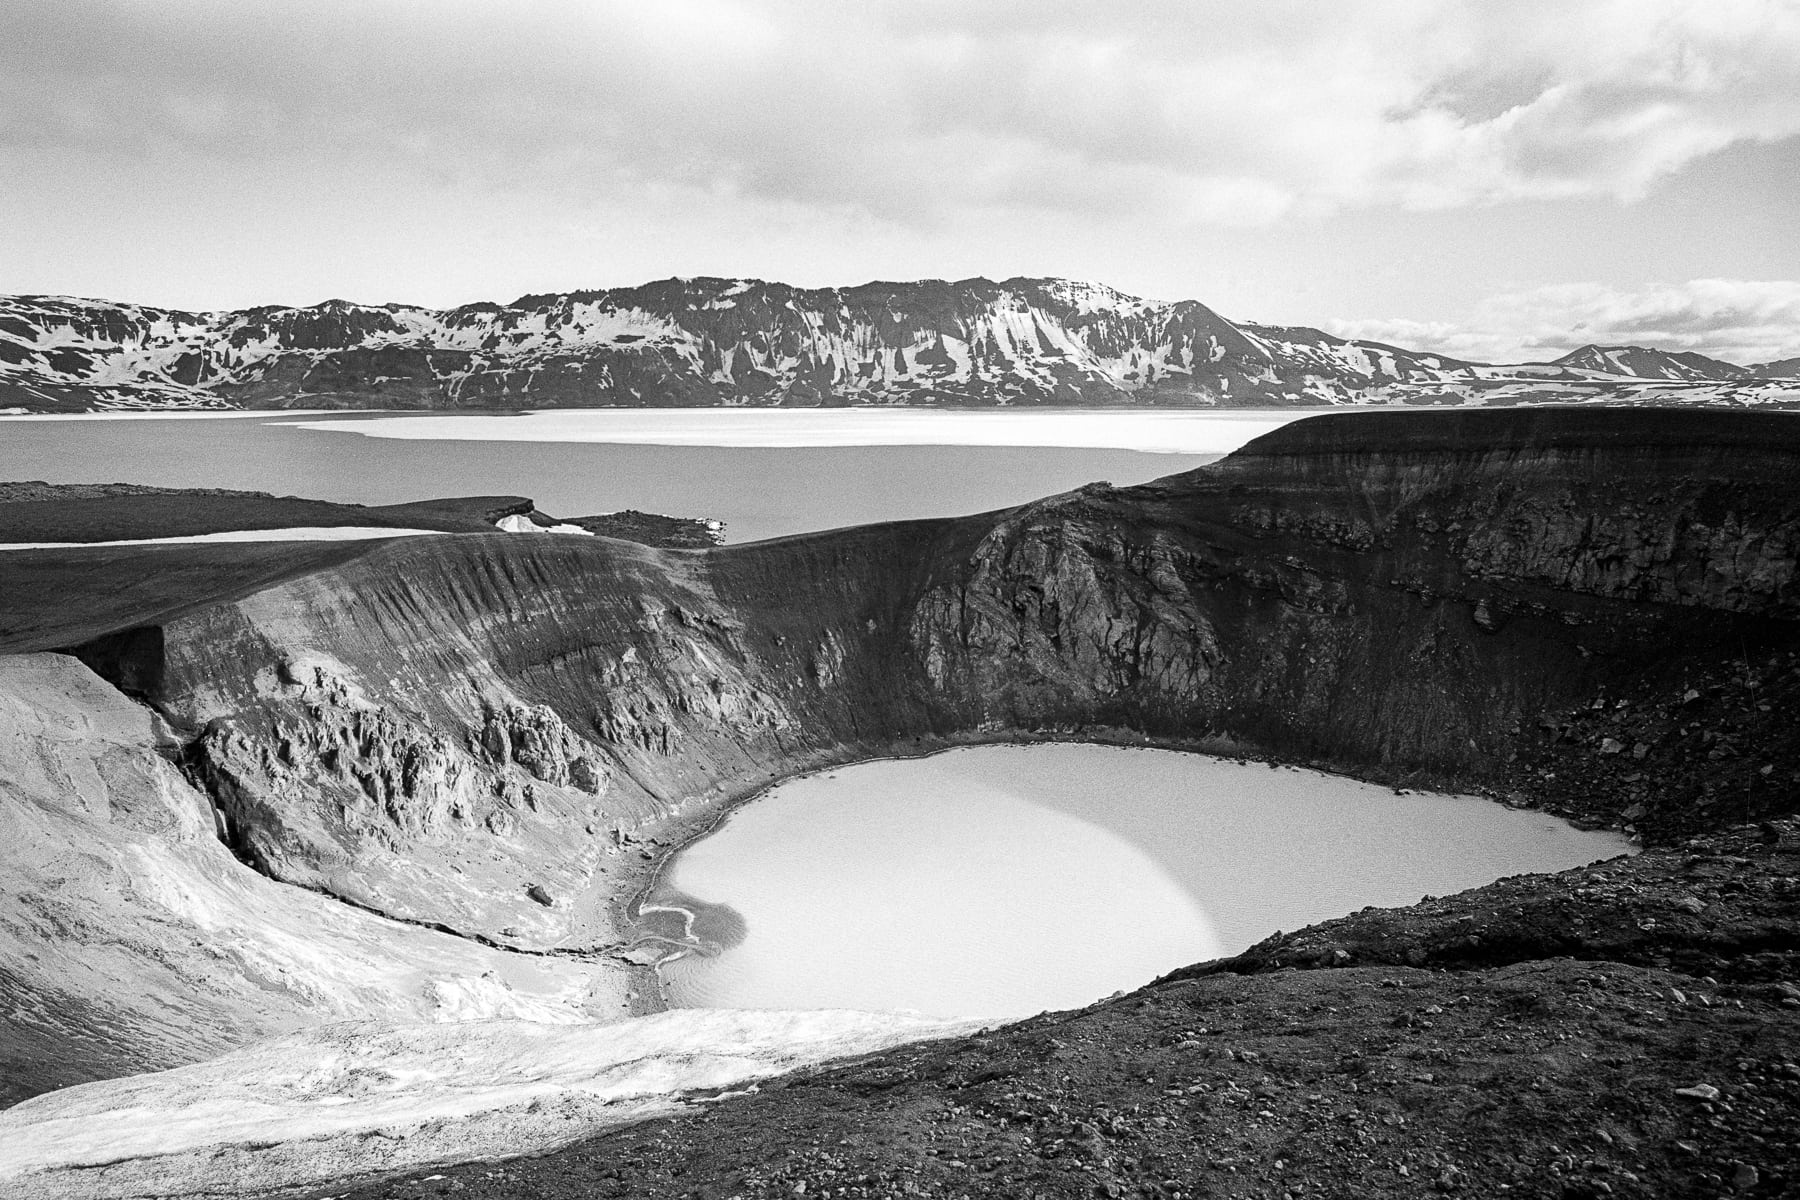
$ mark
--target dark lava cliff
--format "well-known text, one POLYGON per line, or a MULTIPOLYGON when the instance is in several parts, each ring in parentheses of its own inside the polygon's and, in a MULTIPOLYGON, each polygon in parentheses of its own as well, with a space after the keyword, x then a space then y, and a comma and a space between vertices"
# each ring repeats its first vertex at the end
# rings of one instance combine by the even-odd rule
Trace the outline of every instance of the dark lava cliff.
MULTIPOLYGON (((533 952, 618 954, 637 934, 620 886, 729 803, 776 777, 819 764, 987 738, 1043 736, 1142 740, 1316 765, 1390 782, 1483 791, 1597 822, 1628 824, 1654 844, 1792 811, 1800 774, 1800 590, 1800 428, 1781 415, 1608 410, 1467 411, 1328 415, 1285 427, 1215 465, 1131 489, 1098 484, 998 514, 842 530, 706 551, 661 550, 604 539, 475 535, 397 540, 317 556, 271 581, 270 568, 184 549, 72 558, 19 554, 8 591, 9 650, 67 649, 158 713, 182 745, 181 764, 219 806, 222 835, 256 869, 380 911, 533 952), (62 619, 81 639, 60 638, 46 587, 57 578, 148 563, 148 552, 179 562, 192 594, 147 605, 128 588, 97 596, 62 619)), ((1407 964, 1392 931, 1303 945, 1308 966, 1381 940, 1407 964)), ((1781 972, 1796 950, 1790 894, 1762 941, 1781 972)), ((1250 975, 1284 959, 1266 947, 1250 975)))

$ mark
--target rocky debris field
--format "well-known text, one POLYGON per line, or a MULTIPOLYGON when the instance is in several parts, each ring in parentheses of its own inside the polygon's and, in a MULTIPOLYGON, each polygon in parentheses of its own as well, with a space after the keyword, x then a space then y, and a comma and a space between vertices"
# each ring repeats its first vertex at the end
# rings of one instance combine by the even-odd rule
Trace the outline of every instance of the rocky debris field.
POLYGON ((1600 693, 1571 708, 1546 712, 1517 731, 1523 749, 1511 765, 1517 799, 1529 793, 1532 806, 1581 822, 1623 825, 1651 841, 1667 841, 1726 822, 1750 820, 1791 810, 1800 787, 1800 746, 1790 734, 1800 723, 1800 652, 1783 648, 1753 652, 1748 646, 1732 661, 1727 659, 1674 684, 1662 682, 1612 694, 1600 693))
POLYGON ((538 1157, 468 1164, 347 1188, 287 1194, 355 1200, 617 1197, 1107 1197, 1497 1195, 1557 1197, 1783 1196, 1800 1186, 1800 820, 1754 824, 1549 878, 1524 877, 1401 910, 1373 910, 1266 941, 1240 957, 1183 971, 1137 992, 1078 1012, 1046 1015, 975 1037, 923 1044, 784 1078, 738 1098, 695 1096, 695 1115, 653 1122, 538 1157))
POLYGON ((706 549, 723 543, 725 536, 723 522, 701 518, 674 517, 629 510, 572 519, 568 522, 596 534, 658 547, 684 549, 706 549))
POLYGON ((1551 876, 1518 876, 1444 898, 1430 897, 1403 909, 1371 909, 1289 934, 1276 934, 1237 956, 1191 968, 1175 974, 1261 973, 1286 967, 1389 965, 1465 970, 1559 957, 1670 970, 1763 991, 1771 1001, 1785 998, 1784 981, 1800 981, 1800 845, 1796 845, 1795 821, 1768 822, 1551 876))

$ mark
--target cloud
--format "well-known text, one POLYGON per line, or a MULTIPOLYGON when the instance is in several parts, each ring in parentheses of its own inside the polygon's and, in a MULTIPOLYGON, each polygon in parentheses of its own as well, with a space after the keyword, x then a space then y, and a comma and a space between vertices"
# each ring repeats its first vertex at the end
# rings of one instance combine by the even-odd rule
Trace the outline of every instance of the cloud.
POLYGON ((1481 361, 1549 360, 1586 344, 1651 346, 1672 351, 1693 351, 1743 365, 1800 356, 1800 282, 1701 279, 1631 290, 1590 283, 1559 285, 1497 295, 1480 303, 1468 324, 1391 319, 1343 319, 1327 322, 1328 331, 1341 336, 1374 340, 1481 361))
POLYGON ((831 0, 521 0, 503 5, 452 0, 318 0, 275 6, 171 0, 12 0, 0 27, 0 144, 126 155, 192 156, 248 164, 279 156, 335 173, 397 163, 447 184, 579 196, 644 196, 683 191, 854 212, 921 227, 959 214, 1032 210, 1232 226, 1375 206, 1429 209, 1584 195, 1636 199, 1669 175, 1728 145, 1800 136, 1800 9, 1782 0, 1526 0, 1438 3, 1156 0, 1121 7, 1053 0, 835 2, 831 0))
POLYGON ((1485 331, 1473 330, 1451 322, 1425 321, 1403 318, 1333 318, 1322 323, 1325 331, 1343 338, 1376 342, 1408 349, 1431 352, 1467 361, 1510 361, 1518 358, 1515 342, 1503 335, 1497 337, 1485 331))

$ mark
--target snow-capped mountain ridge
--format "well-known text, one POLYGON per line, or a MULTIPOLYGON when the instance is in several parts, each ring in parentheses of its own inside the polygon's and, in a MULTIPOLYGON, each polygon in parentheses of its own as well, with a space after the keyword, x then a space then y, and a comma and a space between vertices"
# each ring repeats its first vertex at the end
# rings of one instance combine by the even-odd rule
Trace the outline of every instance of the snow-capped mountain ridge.
MULTIPOLYGON (((1415 399, 1466 403, 1495 379, 1494 368, 1306 328, 1234 323, 1196 301, 1152 301, 1094 283, 1057 278, 930 280, 809 289, 756 279, 671 278, 633 287, 522 296, 509 304, 475 303, 443 311, 401 304, 363 305, 336 298, 311 307, 266 306, 207 314, 69 297, 0 297, 0 407, 43 409, 211 407, 526 408, 606 406, 939 405, 1293 406, 1415 399)), ((1563 379, 1621 375, 1615 364, 1569 366, 1563 379)), ((1722 378, 1662 373, 1633 379, 1722 378)))

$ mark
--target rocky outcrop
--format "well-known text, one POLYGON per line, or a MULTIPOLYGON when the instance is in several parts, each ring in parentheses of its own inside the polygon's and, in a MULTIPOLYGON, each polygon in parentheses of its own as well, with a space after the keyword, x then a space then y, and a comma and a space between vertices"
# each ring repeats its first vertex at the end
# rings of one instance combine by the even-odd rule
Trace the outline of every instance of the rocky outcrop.
POLYGON ((597 534, 660 547, 682 549, 704 549, 723 544, 726 536, 725 523, 716 519, 673 517, 630 510, 569 519, 569 523, 597 534))
POLYGON ((228 720, 212 721, 188 752, 216 795, 225 796, 227 812, 246 830, 244 848, 254 856, 267 858, 250 840, 266 825, 258 810, 281 806, 281 797, 296 787, 336 799, 340 820, 415 836, 439 836, 454 827, 472 828, 485 817, 504 784, 480 770, 443 735, 403 715, 369 702, 327 666, 285 659, 277 665, 267 738, 258 739, 228 720))
POLYGON ((320 655, 278 654, 249 677, 250 699, 244 708, 204 713, 200 733, 185 746, 184 762, 218 804, 227 841, 239 856, 270 876, 324 890, 388 913, 514 943, 590 945, 607 940, 605 920, 564 913, 550 920, 525 892, 526 880, 547 879, 559 889, 580 891, 609 847, 598 823, 610 777, 599 750, 576 734, 548 706, 472 697, 468 723, 433 722, 419 706, 392 692, 376 700, 351 667, 320 655))
POLYGON ((1291 933, 1277 933, 1236 956, 1175 971, 1169 978, 1358 966, 1404 966, 1459 970, 1491 968, 1561 957, 1678 971, 1690 977, 1732 982, 1777 1004, 1791 993, 1780 985, 1800 972, 1800 926, 1794 919, 1800 900, 1800 821, 1788 818, 1685 839, 1676 846, 1550 876, 1516 876, 1447 897, 1427 897, 1407 908, 1370 909, 1291 933))
POLYGON ((1014 725, 1033 720, 1033 714, 1072 700, 1101 708, 1128 697, 1139 703, 1214 707, 1222 700, 1214 677, 1223 660, 1216 633, 1193 586, 1205 568, 1196 552, 1160 530, 1143 537, 1109 520, 1083 497, 1034 507, 996 527, 974 548, 965 579, 931 589, 915 609, 908 635, 932 684, 945 693, 978 699, 989 709, 987 719, 1014 725))
POLYGON ((510 704, 501 709, 487 708, 481 730, 476 739, 478 752, 485 761, 498 767, 514 763, 536 779, 560 787, 601 794, 606 788, 606 771, 592 750, 568 728, 550 707, 542 705, 532 707, 510 704))

